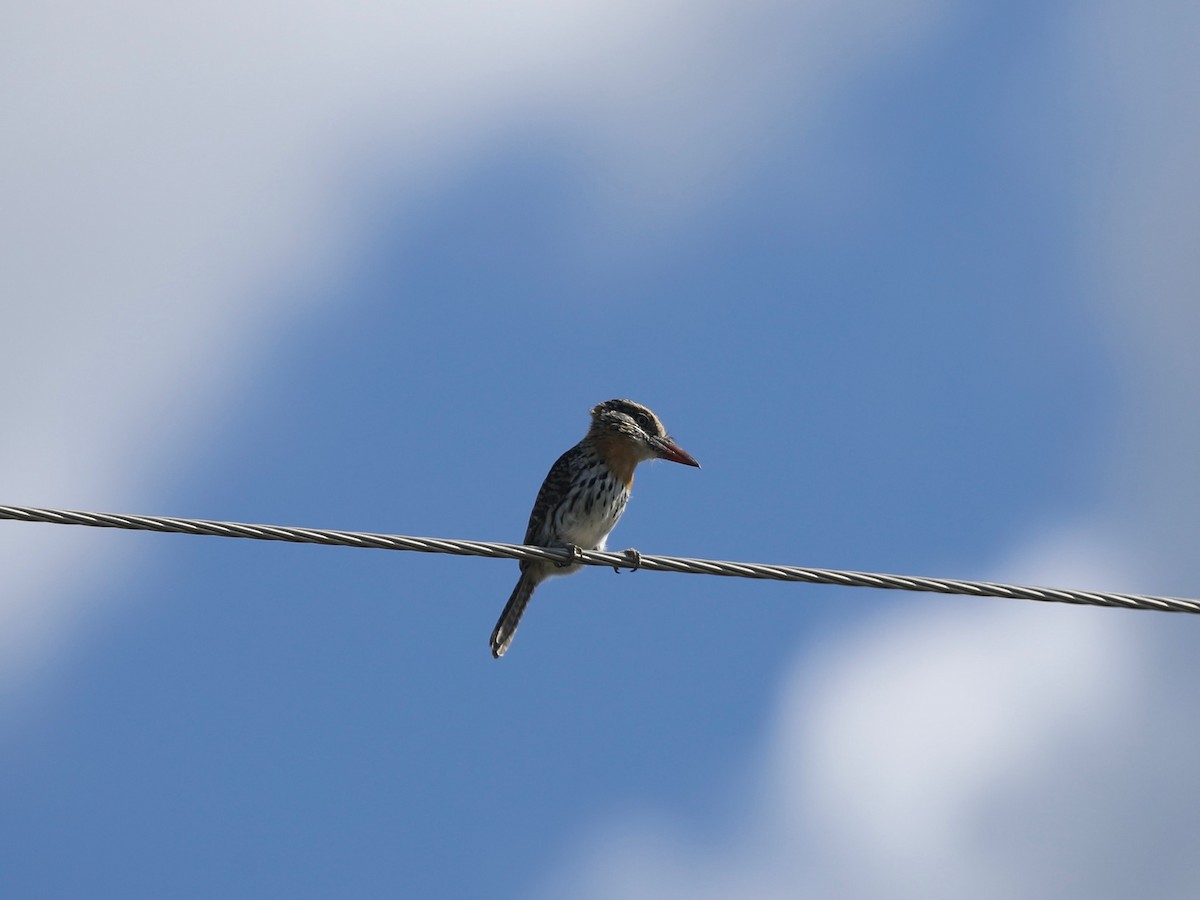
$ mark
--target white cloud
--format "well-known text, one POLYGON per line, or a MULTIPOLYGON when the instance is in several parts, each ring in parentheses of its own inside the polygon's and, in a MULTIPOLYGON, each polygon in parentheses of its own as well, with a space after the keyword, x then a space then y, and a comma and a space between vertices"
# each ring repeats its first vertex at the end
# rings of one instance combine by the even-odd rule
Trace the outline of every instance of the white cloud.
MULTIPOLYGON (((847 639, 796 671, 781 715, 786 723, 772 753, 777 781, 786 784, 776 818, 803 809, 808 831, 820 831, 831 853, 815 861, 823 878, 839 883, 844 896, 1038 896, 1038 872, 1013 871, 1014 848, 996 823, 1012 793, 1049 770, 1073 767, 1078 746, 1103 744, 1119 733, 1124 705, 1136 691, 1142 650, 1118 612, 969 599, 920 603, 847 639), (802 760, 800 773, 788 770, 802 760)), ((1021 564, 1004 568, 1028 583, 1079 585, 1101 583, 1097 570, 1071 565, 1071 554, 1083 547, 1085 562, 1093 562, 1091 549, 1072 534, 1065 545, 1039 547, 1055 564, 1044 569, 1021 564)))
MULTIPOLYGON (((187 458, 183 449, 292 319, 304 314, 318 284, 335 272, 358 215, 364 184, 383 179, 393 190, 426 190, 485 147, 489 136, 514 122, 547 119, 591 146, 598 208, 625 205, 646 216, 670 217, 721 187, 721 165, 737 166, 777 108, 775 73, 782 67, 810 72, 804 93, 791 98, 789 116, 815 116, 827 91, 864 62, 927 31, 935 0, 864 3, 853 18, 833 4, 630 2, 515 2, 283 4, 264 0, 168 6, 136 0, 118 5, 52 0, 8 9, 0 36, 0 116, 8 124, 0 155, 4 378, 0 401, 7 439, 0 447, 0 498, 4 502, 134 511, 187 458), (814 18, 842 27, 840 47, 804 31, 814 18), (747 52, 774 34, 768 52, 747 52)), ((43 655, 91 597, 98 569, 112 568, 126 552, 102 536, 6 524, 0 555, 8 586, 0 600, 0 659, 10 672, 43 655)))

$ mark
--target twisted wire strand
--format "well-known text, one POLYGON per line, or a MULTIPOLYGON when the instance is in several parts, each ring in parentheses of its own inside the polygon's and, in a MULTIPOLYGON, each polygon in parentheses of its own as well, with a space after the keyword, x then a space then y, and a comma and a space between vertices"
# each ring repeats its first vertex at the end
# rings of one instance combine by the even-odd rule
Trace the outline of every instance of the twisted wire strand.
POLYGON ((983 596, 1169 612, 1200 613, 1200 600, 1169 597, 1027 586, 1011 584, 753 563, 579 550, 575 555, 568 549, 478 541, 153 516, 117 514, 15 506, 0 506, 0 520, 61 524, 376 549, 412 551, 495 558, 524 559, 691 574, 699 574, 974 596, 983 596))

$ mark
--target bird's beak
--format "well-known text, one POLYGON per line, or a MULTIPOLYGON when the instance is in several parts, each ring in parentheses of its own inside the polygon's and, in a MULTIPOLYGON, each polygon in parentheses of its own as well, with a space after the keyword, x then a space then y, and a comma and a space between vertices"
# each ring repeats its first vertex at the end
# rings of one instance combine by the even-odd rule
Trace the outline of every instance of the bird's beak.
POLYGON ((694 467, 700 468, 700 464, 688 453, 668 438, 663 438, 654 440, 654 446, 659 458, 694 467))

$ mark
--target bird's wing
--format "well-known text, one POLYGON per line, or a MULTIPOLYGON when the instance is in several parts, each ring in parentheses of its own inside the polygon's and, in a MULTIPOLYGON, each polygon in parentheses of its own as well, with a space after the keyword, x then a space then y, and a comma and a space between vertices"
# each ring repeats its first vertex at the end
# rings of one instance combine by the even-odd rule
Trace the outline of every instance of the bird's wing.
POLYGON ((543 482, 532 509, 524 540, 525 544, 544 545, 553 540, 553 524, 550 520, 553 510, 565 497, 573 481, 573 450, 568 450, 554 463, 543 482))

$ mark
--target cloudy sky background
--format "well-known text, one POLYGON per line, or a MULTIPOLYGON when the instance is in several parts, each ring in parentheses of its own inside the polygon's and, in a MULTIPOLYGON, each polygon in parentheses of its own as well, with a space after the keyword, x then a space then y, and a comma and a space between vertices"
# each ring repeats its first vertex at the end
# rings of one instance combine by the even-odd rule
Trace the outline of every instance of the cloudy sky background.
MULTIPOLYGON (((658 552, 1198 596, 1195 556, 1200 218, 1200 13, 1193 4, 703 3, 530 3, 107 6, 62 2, 8 8, 0 34, 4 380, 0 502, 515 540, 546 467, 584 431, 588 405, 615 395, 648 402, 706 468, 648 467, 613 544, 658 552)), ((596 570, 546 587, 506 659, 492 662, 484 643, 516 575, 508 563, 11 524, 2 525, 0 613, 0 887, 7 896, 367 895, 585 897, 1196 895, 1197 623, 1183 617, 596 570)))

